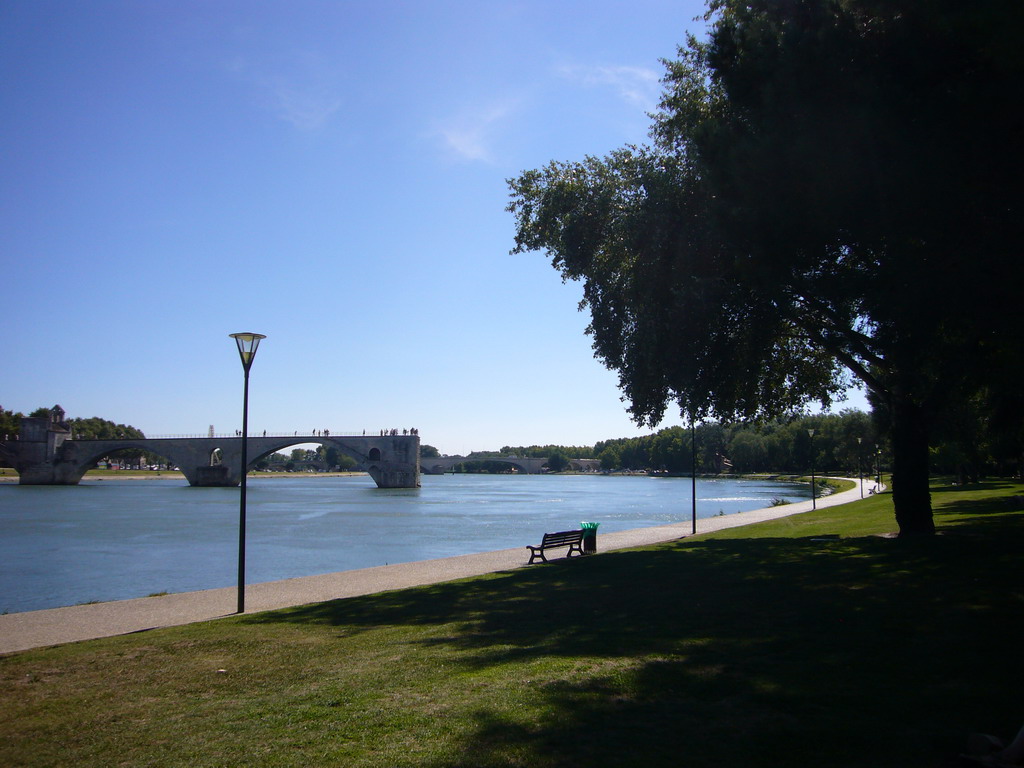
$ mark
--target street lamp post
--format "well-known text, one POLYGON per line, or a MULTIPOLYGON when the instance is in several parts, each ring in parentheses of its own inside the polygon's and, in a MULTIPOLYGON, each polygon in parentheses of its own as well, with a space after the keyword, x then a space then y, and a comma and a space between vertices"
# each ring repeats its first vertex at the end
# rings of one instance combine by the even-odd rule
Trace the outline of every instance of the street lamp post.
POLYGON ((811 464, 812 486, 812 510, 816 510, 816 488, 815 477, 814 460, 813 437, 815 433, 815 429, 809 429, 807 430, 810 440, 810 454, 811 464))
POLYGON ((692 527, 692 534, 696 535, 696 521, 697 517, 696 508, 697 504, 696 497, 696 461, 695 438, 695 422, 691 414, 690 424, 691 426, 691 505, 692 527))
POLYGON ((878 444, 876 442, 875 446, 876 474, 876 493, 881 491, 880 462, 880 449, 878 444))
POLYGON ((239 530, 237 610, 239 614, 244 613, 245 561, 246 494, 247 454, 247 423, 249 372, 260 341, 266 337, 260 334, 250 333, 237 333, 229 335, 236 341, 244 373, 243 415, 242 430, 239 530))
POLYGON ((862 450, 861 446, 863 437, 857 437, 858 449, 858 472, 860 492, 860 498, 864 498, 863 487, 862 457, 862 450))

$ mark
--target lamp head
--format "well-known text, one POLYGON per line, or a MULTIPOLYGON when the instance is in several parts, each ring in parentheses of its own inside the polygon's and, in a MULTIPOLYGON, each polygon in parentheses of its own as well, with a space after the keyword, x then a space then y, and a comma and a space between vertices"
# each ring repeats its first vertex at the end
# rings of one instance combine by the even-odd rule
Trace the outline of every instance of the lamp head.
POLYGON ((229 334, 236 341, 242 364, 244 371, 247 372, 251 366, 257 350, 260 340, 267 337, 264 335, 249 332, 229 334))

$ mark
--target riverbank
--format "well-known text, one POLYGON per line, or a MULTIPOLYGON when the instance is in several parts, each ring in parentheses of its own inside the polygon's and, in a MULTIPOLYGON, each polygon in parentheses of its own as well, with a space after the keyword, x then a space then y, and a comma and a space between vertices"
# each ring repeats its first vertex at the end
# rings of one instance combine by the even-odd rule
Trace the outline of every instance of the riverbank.
MULTIPOLYGON (((0 615, 0 653, 128 633, 225 617, 236 612, 237 588, 232 587, 0 615)), ((526 566, 529 557, 525 545, 509 549, 246 585, 246 613, 254 613, 305 604, 443 582, 526 566)), ((603 552, 648 545, 683 538, 694 533, 693 521, 603 534, 598 535, 598 550, 603 552)), ((812 509, 812 501, 807 501, 696 520, 696 533, 708 533, 804 513, 812 509)), ((819 510, 861 499, 856 488, 816 500, 819 510)))

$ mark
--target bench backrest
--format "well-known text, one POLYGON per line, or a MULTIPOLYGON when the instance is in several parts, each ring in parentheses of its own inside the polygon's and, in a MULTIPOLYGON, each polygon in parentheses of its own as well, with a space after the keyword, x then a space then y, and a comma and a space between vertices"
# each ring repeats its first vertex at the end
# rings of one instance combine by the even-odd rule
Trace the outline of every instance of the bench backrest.
POLYGON ((564 531, 544 534, 542 544, 543 547, 569 545, 582 542, 584 530, 573 530, 571 531, 564 531))

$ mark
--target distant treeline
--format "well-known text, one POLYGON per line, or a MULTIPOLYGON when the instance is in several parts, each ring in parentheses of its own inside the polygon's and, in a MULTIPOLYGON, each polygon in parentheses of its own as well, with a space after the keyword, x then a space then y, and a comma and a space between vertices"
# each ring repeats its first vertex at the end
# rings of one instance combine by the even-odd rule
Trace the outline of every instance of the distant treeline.
MULTIPOLYGON (((478 454, 482 456, 513 455, 531 457, 554 456, 560 466, 563 458, 598 458, 604 470, 662 470, 673 473, 689 473, 692 466, 691 442, 695 442, 698 473, 741 472, 809 473, 813 465, 815 471, 854 474, 860 467, 866 476, 874 468, 890 469, 891 460, 886 425, 876 423, 876 415, 850 409, 840 413, 810 416, 796 415, 763 424, 707 422, 696 426, 693 441, 689 427, 670 427, 647 436, 606 440, 591 446, 555 446, 503 447, 500 452, 478 454)), ((930 453, 930 471, 937 475, 957 475, 963 483, 984 476, 1021 476, 1022 470, 1021 439, 1010 439, 1019 432, 977 415, 960 418, 933 437, 930 453)))
MULTIPOLYGON (((771 472, 799 473, 810 472, 812 462, 816 471, 857 472, 859 459, 864 468, 874 466, 877 438, 869 414, 849 409, 837 415, 794 417, 761 425, 709 423, 698 424, 692 436, 689 427, 670 427, 646 436, 605 440, 591 446, 553 446, 505 447, 492 455, 539 457, 556 455, 568 458, 599 458, 603 470, 662 470, 674 473, 688 473, 693 465, 691 445, 695 443, 697 473, 717 473, 723 471, 742 473, 771 472), (813 437, 807 432, 814 429, 813 437)), ((884 454, 885 446, 878 446, 884 454)))
POLYGON ((741 473, 777 472, 806 473, 814 469, 820 472, 856 472, 859 466, 866 468, 875 463, 876 453, 881 453, 886 446, 877 445, 878 438, 868 415, 858 411, 847 411, 838 415, 828 415, 781 420, 762 425, 709 423, 698 424, 692 436, 689 428, 671 427, 649 436, 605 441, 595 445, 595 453, 605 467, 631 469, 649 468, 671 472, 689 472, 693 464, 692 443, 696 448, 696 468, 699 473, 730 471, 741 473))

